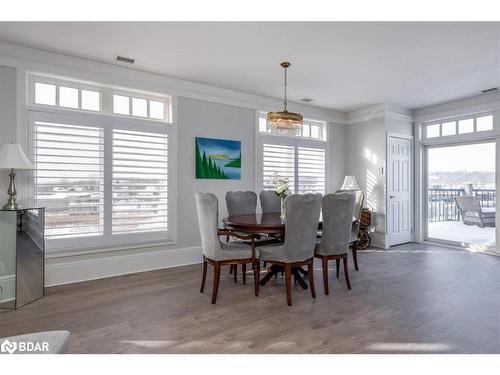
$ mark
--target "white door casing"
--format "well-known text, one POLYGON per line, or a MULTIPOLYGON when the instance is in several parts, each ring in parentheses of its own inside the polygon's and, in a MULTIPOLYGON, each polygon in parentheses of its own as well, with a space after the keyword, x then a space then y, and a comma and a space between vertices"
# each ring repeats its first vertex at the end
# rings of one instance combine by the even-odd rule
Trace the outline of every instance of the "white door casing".
POLYGON ((413 227, 412 218, 413 213, 412 190, 412 139, 408 137, 389 135, 388 138, 387 157, 388 161, 387 176, 387 240, 389 246, 410 242, 412 241, 412 232, 413 227))

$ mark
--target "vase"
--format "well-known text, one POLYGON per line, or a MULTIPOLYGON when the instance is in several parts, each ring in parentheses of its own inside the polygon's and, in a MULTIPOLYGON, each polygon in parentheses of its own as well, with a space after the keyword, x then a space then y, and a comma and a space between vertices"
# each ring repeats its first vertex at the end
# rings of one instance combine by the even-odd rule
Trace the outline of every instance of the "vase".
POLYGON ((285 199, 283 196, 281 199, 281 212, 280 217, 282 221, 283 223, 285 219, 285 205, 284 203, 285 199))

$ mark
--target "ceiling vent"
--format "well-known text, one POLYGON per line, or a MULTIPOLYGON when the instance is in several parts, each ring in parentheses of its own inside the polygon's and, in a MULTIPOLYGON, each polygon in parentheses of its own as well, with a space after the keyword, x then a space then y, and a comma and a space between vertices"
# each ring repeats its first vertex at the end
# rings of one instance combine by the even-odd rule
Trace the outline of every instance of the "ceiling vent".
POLYGON ((304 98, 300 100, 307 103, 309 103, 313 101, 313 99, 309 98, 304 98))
POLYGON ((125 57, 121 56, 116 56, 116 60, 117 62, 121 62, 130 64, 134 64, 135 60, 135 59, 125 57))
POLYGON ((491 88, 484 90, 480 91, 483 93, 488 93, 493 92, 498 90, 498 88, 496 87, 492 88, 491 88))

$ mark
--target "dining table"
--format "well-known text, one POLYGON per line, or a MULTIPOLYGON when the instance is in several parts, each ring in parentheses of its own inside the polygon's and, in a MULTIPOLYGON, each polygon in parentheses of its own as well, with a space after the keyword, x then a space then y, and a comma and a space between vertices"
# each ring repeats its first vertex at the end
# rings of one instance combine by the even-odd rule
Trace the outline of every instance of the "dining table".
MULTIPOLYGON (((228 216, 223 219, 223 224, 225 229, 237 232, 242 232, 247 234, 266 235, 273 239, 284 241, 286 226, 286 221, 282 216, 280 212, 274 213, 261 213, 237 215, 228 216)), ((308 285, 302 276, 307 276, 307 271, 299 267, 297 267, 291 270, 295 280, 302 288, 307 289, 308 285)), ((274 276, 283 271, 279 265, 272 265, 265 276, 260 281, 260 285, 264 285, 274 276)), ((321 217, 317 228, 321 230, 321 217)))

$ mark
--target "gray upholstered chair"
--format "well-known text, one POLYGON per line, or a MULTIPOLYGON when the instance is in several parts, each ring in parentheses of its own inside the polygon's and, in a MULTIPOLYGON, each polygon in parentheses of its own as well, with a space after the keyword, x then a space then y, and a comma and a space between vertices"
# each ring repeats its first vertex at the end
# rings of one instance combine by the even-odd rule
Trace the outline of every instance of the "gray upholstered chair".
POLYGON ((70 332, 63 330, 56 331, 37 332, 16 336, 0 338, 0 345, 3 345, 6 341, 10 342, 9 349, 11 349, 12 353, 8 350, 4 351, 0 351, 0 354, 8 354, 6 353, 15 354, 63 354, 67 353, 70 334, 70 332), (19 351, 19 347, 18 342, 30 342, 39 345, 40 350, 32 351, 29 352, 19 351))
POLYGON ((455 202, 459 210, 460 210, 462 223, 466 225, 476 225, 482 228, 489 226, 495 226, 495 208, 482 208, 478 196, 455 196, 455 202))
POLYGON ((337 278, 339 272, 340 260, 343 260, 343 265, 345 278, 348 289, 351 289, 349 279, 347 261, 351 235, 352 221, 352 215, 355 204, 355 198, 354 194, 344 193, 326 194, 322 200, 322 237, 316 245, 315 252, 315 257, 320 258, 322 262, 323 279, 325 296, 329 294, 328 275, 328 260, 336 260, 337 278))
POLYGON ((225 194, 225 198, 227 210, 229 216, 237 215, 254 214, 256 213, 257 201, 257 194, 252 191, 230 191, 225 194))
POLYGON ((203 292, 205 284, 208 263, 214 267, 214 276, 212 298, 212 304, 216 303, 220 277, 221 266, 226 265, 234 265, 251 263, 254 271, 254 280, 255 294, 257 297, 259 286, 258 281, 260 269, 255 253, 254 238, 251 236, 245 236, 225 230, 218 229, 218 201, 216 196, 211 193, 196 193, 195 195, 202 246, 203 254, 203 274, 200 292, 203 292), (226 235, 250 241, 250 246, 244 243, 225 243, 220 241, 219 236, 226 235))
POLYGON ((300 267, 307 266, 311 293, 312 297, 315 298, 313 267, 314 251, 316 243, 316 237, 321 207, 321 194, 304 194, 302 195, 294 194, 286 197, 284 202, 286 227, 285 228, 285 239, 283 245, 273 245, 263 246, 259 248, 260 258, 262 260, 283 267, 285 273, 285 277, 287 300, 288 305, 291 306, 291 280, 292 270, 300 267))
POLYGON ((260 192, 260 201, 262 213, 266 214, 267 213, 281 213, 281 200, 273 190, 264 190, 260 192))
POLYGON ((336 193, 351 193, 355 195, 355 204, 353 212, 352 225, 351 231, 350 246, 353 258, 354 265, 357 272, 359 270, 357 257, 358 237, 361 222, 361 218, 362 210, 364 202, 364 193, 360 190, 337 190, 336 193))
MULTIPOLYGON (((230 191, 225 194, 226 205, 229 216, 238 215, 255 214, 257 205, 257 194, 252 191, 230 191)), ((265 244, 271 243, 276 241, 276 239, 269 239, 263 238, 259 235, 253 235, 255 241, 255 245, 258 246, 265 244)), ((237 265, 232 265, 229 272, 234 274, 234 281, 237 282, 237 265)), ((243 272, 243 278, 246 278, 246 266, 242 264, 243 272)), ((238 233, 239 235, 246 236, 246 233, 238 233)), ((229 236, 227 236, 225 241, 229 241, 229 236)))

